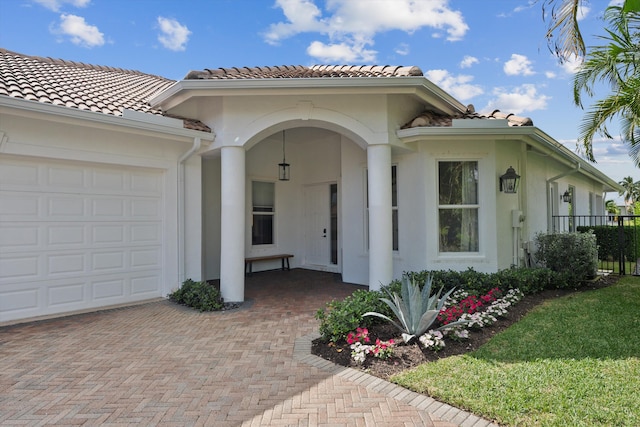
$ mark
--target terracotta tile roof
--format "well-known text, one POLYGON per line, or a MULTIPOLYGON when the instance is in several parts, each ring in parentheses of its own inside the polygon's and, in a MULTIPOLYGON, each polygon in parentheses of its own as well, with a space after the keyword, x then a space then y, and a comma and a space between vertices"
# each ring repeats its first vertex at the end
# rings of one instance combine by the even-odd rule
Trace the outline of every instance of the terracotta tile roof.
POLYGON ((359 77, 392 77, 423 76, 421 69, 414 66, 383 66, 315 65, 310 67, 298 65, 293 66, 253 67, 207 69, 200 71, 192 71, 187 74, 185 80, 196 79, 254 79, 277 78, 336 78, 359 77))
MULTIPOLYGON (((64 60, 23 55, 0 48, 0 95, 101 113, 121 117, 124 108, 150 114, 163 115, 161 110, 151 108, 148 99, 171 86, 175 81, 158 76, 118 68, 92 65, 64 60)), ((196 120, 172 116, 183 120, 185 128, 211 132, 210 128, 196 120)))
POLYGON ((402 127, 402 129, 420 127, 451 127, 453 119, 483 120, 500 119, 506 119, 508 126, 512 127, 525 126, 533 126, 533 122, 530 118, 517 116, 500 112, 499 109, 487 114, 476 113, 473 106, 469 105, 466 112, 457 116, 445 115, 431 111, 426 111, 413 119, 402 127))

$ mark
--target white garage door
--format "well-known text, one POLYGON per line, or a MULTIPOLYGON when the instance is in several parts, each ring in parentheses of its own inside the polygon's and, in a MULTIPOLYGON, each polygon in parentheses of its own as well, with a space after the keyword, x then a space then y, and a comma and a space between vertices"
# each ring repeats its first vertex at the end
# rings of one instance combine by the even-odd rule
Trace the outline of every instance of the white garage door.
POLYGON ((4 157, 0 157, 0 322, 125 303, 161 296, 163 287, 163 173, 157 170, 94 165, 85 163, 4 157))

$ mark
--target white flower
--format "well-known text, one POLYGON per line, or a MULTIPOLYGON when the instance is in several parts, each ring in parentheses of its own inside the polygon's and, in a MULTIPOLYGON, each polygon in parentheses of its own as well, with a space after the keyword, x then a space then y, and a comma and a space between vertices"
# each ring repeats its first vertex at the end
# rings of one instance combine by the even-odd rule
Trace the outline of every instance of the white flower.
POLYGON ((443 339, 444 335, 439 331, 430 330, 427 334, 422 335, 419 339, 425 348, 430 348, 436 351, 444 347, 445 347, 445 343, 443 339))

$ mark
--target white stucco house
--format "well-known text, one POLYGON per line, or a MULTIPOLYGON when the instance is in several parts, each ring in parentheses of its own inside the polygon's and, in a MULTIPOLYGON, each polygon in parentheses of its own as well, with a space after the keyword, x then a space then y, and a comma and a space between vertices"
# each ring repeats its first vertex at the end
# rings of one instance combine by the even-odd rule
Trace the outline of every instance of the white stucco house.
MULTIPOLYGON (((186 279, 218 279, 226 301, 244 301, 245 258, 277 254, 291 254, 291 267, 338 272, 344 281, 376 289, 409 270, 440 269, 495 271, 523 263, 523 249, 536 232, 548 230, 552 214, 604 214, 604 192, 620 190, 618 184, 533 125, 530 119, 499 113, 477 114, 425 78, 418 67, 337 66, 241 68, 192 71, 180 82, 133 71, 25 55, 0 49, 0 323, 129 303, 165 296, 186 279), (510 167, 521 178, 515 193, 507 193, 500 179, 510 167), (280 163, 288 164, 289 180, 279 180, 280 163), (573 194, 570 204, 560 200, 566 190, 573 194)), ((280 267, 280 260, 253 264, 253 271, 280 267)))

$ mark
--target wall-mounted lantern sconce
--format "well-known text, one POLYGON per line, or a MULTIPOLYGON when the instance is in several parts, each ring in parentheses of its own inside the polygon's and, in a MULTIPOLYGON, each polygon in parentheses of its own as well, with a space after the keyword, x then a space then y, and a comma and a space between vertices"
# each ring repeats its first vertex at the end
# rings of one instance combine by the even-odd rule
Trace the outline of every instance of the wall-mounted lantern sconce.
POLYGON ((568 190, 561 196, 561 200, 562 200, 566 203, 571 203, 572 199, 571 194, 568 190))
POLYGON ((279 168, 279 180, 282 181, 289 181, 290 179, 290 164, 286 163, 285 152, 285 131, 283 130, 282 140, 283 152, 283 162, 278 164, 279 168))
POLYGON ((500 191, 507 193, 511 193, 513 194, 517 193, 520 177, 511 166, 507 169, 506 173, 500 176, 500 191))

